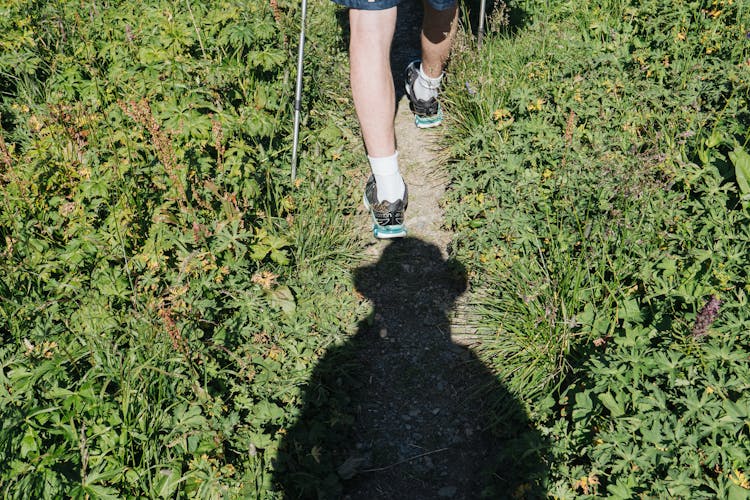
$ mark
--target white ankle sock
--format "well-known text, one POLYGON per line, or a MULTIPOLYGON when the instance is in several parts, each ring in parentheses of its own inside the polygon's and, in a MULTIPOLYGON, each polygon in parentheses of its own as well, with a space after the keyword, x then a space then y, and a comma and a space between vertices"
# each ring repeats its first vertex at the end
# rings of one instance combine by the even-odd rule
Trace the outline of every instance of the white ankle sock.
POLYGON ((414 86, 414 93, 416 98, 422 100, 428 100, 432 98, 437 97, 439 88, 443 77, 443 73, 436 78, 432 78, 426 75, 423 70, 420 63, 419 74, 414 86))
POLYGON ((397 200, 402 199, 405 191, 405 185, 398 168, 398 151, 391 156, 374 158, 368 155, 368 159, 376 182, 378 198, 379 202, 385 201, 394 202, 397 200))

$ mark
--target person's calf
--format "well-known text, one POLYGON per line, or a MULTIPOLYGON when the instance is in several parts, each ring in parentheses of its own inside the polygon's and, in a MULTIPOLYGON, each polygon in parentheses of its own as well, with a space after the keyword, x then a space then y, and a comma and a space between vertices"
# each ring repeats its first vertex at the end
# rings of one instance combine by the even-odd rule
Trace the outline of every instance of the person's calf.
POLYGON ((431 5, 429 0, 425 0, 424 5, 424 13, 421 37, 422 59, 422 69, 427 77, 438 78, 442 73, 446 62, 450 54, 451 45, 457 28, 457 8, 456 3, 442 10, 437 9, 431 5))
POLYGON ((372 11, 351 9, 350 14, 351 39, 350 44, 350 73, 352 94, 363 137, 368 154, 375 157, 386 157, 395 154, 395 137, 393 119, 395 108, 395 96, 390 65, 390 49, 396 21, 396 7, 388 9, 372 11))

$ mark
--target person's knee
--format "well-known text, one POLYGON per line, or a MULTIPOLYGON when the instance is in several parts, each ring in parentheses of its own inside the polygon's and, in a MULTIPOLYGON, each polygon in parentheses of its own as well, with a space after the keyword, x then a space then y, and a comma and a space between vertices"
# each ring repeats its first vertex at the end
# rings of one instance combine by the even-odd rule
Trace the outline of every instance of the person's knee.
POLYGON ((380 52, 389 52, 395 28, 396 11, 396 7, 382 10, 370 10, 350 9, 350 41, 353 48, 361 48, 369 51, 380 52))

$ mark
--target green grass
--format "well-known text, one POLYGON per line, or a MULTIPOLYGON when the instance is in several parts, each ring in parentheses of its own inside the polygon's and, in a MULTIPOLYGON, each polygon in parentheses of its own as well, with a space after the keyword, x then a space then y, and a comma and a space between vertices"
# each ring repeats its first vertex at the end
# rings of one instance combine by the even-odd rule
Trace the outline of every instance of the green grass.
POLYGON ((331 3, 319 2, 308 29, 307 81, 319 81, 306 87, 300 176, 294 188, 290 183, 291 111, 299 11, 295 2, 148 2, 9 2, 0 7, 0 242, 0 419, 0 489, 7 498, 273 497, 272 463, 285 428, 293 423, 300 406, 302 388, 320 355, 350 332, 362 314, 347 272, 357 252, 350 228, 351 177, 345 175, 352 160, 347 117, 328 96, 345 92, 340 35, 331 3))
POLYGON ((744 479, 750 454, 747 357, 750 350, 747 271, 748 243, 747 177, 750 119, 747 109, 750 86, 750 12, 743 3, 727 2, 658 2, 520 3, 512 5, 526 22, 518 27, 497 26, 480 54, 463 39, 451 62, 451 88, 447 91, 452 184, 448 195, 446 221, 456 232, 454 252, 470 268, 483 343, 482 354, 517 396, 524 399, 539 428, 550 437, 548 492, 555 499, 605 495, 621 498, 641 497, 746 498, 750 486, 744 479), (718 315, 703 308, 712 298, 722 300, 718 315), (710 418, 697 415, 701 407, 710 418))

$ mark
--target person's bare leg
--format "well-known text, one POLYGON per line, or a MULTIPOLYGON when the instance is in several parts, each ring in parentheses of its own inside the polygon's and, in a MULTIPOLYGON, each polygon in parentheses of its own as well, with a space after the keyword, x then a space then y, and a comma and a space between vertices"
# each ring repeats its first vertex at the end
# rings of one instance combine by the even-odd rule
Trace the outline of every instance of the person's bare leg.
POLYGON ((390 50, 396 23, 396 7, 384 10, 350 10, 350 75, 352 92, 354 103, 368 155, 372 157, 384 157, 394 155, 396 151, 394 125, 395 95, 390 63, 390 50))
POLYGON ((437 10, 430 6, 428 2, 424 2, 424 14, 421 37, 422 59, 422 70, 429 78, 438 78, 442 73, 446 62, 449 56, 451 45, 457 29, 457 5, 444 10, 437 10))

